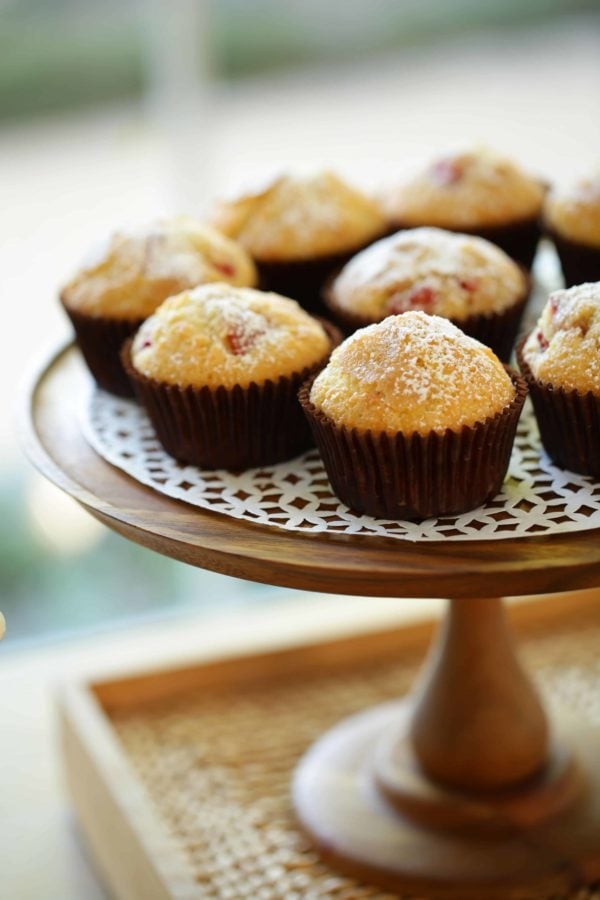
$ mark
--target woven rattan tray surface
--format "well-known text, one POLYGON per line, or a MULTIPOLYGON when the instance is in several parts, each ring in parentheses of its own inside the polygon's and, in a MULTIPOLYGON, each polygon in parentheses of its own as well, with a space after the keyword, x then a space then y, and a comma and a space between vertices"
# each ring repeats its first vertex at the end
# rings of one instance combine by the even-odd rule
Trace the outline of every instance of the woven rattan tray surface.
MULTIPOLYGON (((78 814, 102 870, 118 898, 251 898, 269 900, 386 897, 394 896, 336 875, 320 862, 295 824, 289 796, 290 775, 304 751, 325 730, 347 714, 407 691, 418 669, 432 631, 429 624, 367 636, 114 681, 68 690, 63 697, 63 722, 69 782, 78 814)), ((525 659, 547 692, 600 725, 600 605, 597 591, 522 605, 511 612, 525 659)), ((587 890, 572 896, 600 899, 600 891, 587 890)))

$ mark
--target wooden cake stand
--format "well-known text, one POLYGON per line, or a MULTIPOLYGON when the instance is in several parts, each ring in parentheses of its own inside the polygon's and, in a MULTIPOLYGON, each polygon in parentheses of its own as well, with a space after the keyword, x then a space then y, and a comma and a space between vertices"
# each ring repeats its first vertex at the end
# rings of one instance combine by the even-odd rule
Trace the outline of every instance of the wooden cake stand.
POLYGON ((535 538, 418 544, 383 538, 300 534, 256 525, 189 506, 154 492, 105 462, 87 444, 79 427, 77 407, 88 378, 76 350, 70 345, 53 354, 34 374, 25 390, 21 410, 21 432, 27 452, 38 469, 106 525, 139 544, 188 563, 245 579, 303 589, 374 596, 451 597, 448 614, 412 697, 380 705, 345 720, 322 737, 301 760, 294 777, 293 798, 299 820, 322 854, 335 868, 389 891, 458 898, 550 897, 600 880, 600 728, 556 710, 549 721, 537 692, 518 660, 499 596, 556 592, 600 585, 600 530, 535 538))

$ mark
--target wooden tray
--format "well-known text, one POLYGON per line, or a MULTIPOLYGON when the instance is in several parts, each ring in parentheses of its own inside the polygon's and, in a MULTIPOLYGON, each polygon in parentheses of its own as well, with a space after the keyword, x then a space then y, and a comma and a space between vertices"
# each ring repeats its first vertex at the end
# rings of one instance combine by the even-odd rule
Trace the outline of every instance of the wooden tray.
MULTIPOLYGON (((82 828, 102 876, 118 900, 154 900, 204 898, 286 900, 388 898, 395 896, 335 874, 319 859, 295 823, 289 795, 289 778, 301 755, 316 737, 345 715, 408 690, 430 638, 432 624, 419 625, 293 649, 67 687, 60 696, 62 732, 69 790, 82 828)), ((600 724, 600 605, 597 591, 556 597, 514 607, 509 611, 528 662, 537 673, 538 681, 564 702, 600 724)), ((600 893, 589 889, 571 894, 579 900, 600 900, 600 893)))

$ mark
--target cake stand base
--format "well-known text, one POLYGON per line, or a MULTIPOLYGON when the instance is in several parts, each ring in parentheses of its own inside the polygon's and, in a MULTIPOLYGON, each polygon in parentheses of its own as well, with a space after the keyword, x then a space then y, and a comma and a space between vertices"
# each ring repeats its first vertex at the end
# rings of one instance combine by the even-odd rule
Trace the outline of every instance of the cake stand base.
POLYGON ((408 730, 413 704, 406 700, 382 704, 344 720, 318 740, 301 761, 294 778, 293 793, 297 816, 322 855, 335 869, 389 891, 465 900, 549 897, 600 880, 600 731, 564 713, 553 717, 555 735, 566 735, 574 756, 553 748, 545 771, 516 790, 472 795, 437 785, 423 774, 407 749, 405 759, 396 757, 395 772, 390 769, 388 749, 391 734, 396 747, 400 728, 408 730))

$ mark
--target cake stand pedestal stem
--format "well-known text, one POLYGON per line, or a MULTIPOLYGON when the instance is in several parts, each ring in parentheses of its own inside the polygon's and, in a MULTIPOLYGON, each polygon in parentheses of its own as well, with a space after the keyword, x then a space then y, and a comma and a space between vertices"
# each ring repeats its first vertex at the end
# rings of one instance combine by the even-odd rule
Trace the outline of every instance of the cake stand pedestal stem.
POLYGON ((435 781, 447 786, 469 791, 486 791, 511 787, 539 773, 547 762, 549 737, 548 721, 536 690, 517 658, 513 638, 507 623, 505 610, 501 599, 457 599, 451 601, 437 640, 416 691, 410 734, 416 758, 424 772, 435 781))
POLYGON ((405 699, 384 703, 345 719, 320 738, 302 758, 294 776, 293 795, 297 816, 325 860, 340 871, 399 894, 418 892, 430 897, 482 900, 551 896, 600 879, 600 730, 557 710, 553 712, 551 728, 538 693, 519 662, 501 599, 453 599, 413 694, 405 699))

